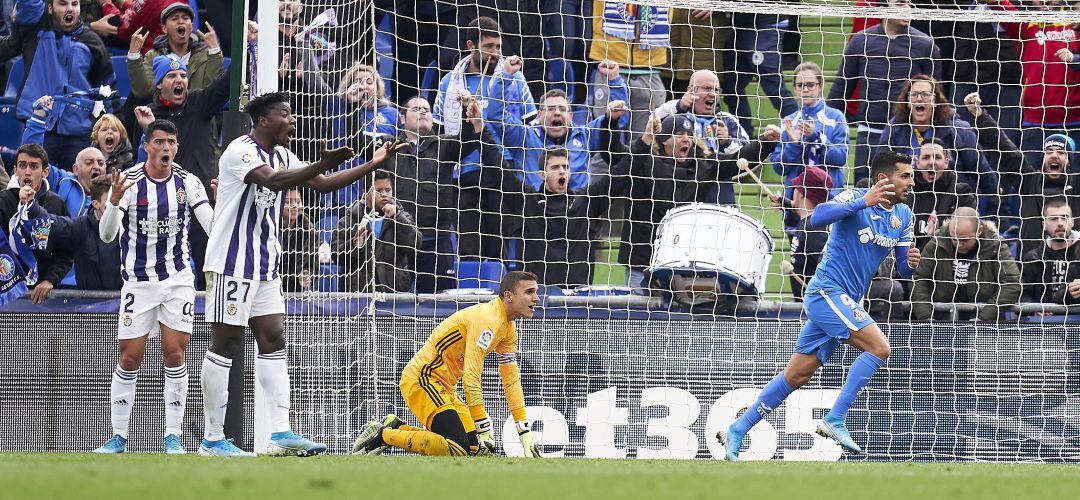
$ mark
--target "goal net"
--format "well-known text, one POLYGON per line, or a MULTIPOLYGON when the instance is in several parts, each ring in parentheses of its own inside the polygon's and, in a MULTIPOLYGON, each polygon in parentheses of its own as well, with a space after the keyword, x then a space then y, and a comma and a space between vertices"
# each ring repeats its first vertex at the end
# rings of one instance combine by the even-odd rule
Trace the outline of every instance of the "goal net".
MULTIPOLYGON (((914 175, 906 196, 922 261, 914 278, 901 278, 887 258, 864 296, 841 305, 876 320, 889 337, 893 354, 852 408, 847 424, 867 454, 850 457, 812 431, 837 395, 856 350, 843 346, 818 375, 750 433, 748 459, 804 459, 1074 461, 1080 456, 1080 344, 1068 308, 1080 295, 1069 283, 1080 277, 1074 210, 1080 209, 1074 142, 1080 138, 1080 15, 1071 2, 1053 0, 962 2, 832 0, 653 2, 562 1, 374 2, 319 0, 260 2, 260 35, 248 79, 255 92, 290 91, 298 124, 293 148, 304 161, 318 160, 320 140, 358 153, 343 169, 370 160, 384 141, 403 140, 412 144, 363 181, 334 193, 290 193, 283 228, 294 426, 344 453, 362 425, 392 411, 416 425, 397 388, 401 370, 441 319, 462 307, 492 299, 502 274, 521 269, 540 276, 542 301, 535 318, 518 321, 518 356, 529 414, 544 452, 551 456, 704 458, 723 456, 715 435, 751 404, 758 390, 785 366, 803 323, 802 298, 832 235, 807 223, 815 206, 871 180, 872 158, 883 150, 910 156, 914 175)), ((486 403, 506 454, 520 454, 493 360, 484 373, 486 403)), ((861 243, 895 247, 899 240, 886 229, 861 243)))

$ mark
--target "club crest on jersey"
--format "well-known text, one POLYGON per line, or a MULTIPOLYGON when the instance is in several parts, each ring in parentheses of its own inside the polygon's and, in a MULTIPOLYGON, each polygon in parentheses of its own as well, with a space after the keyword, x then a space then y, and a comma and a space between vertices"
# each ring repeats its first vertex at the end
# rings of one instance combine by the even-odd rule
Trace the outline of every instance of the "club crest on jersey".
POLYGON ((129 315, 125 315, 124 320, 123 318, 123 323, 125 327, 130 327, 132 324, 132 317, 129 315))
POLYGON ((481 334, 478 339, 477 343, 481 348, 485 349, 489 348, 494 338, 494 334, 492 330, 486 328, 481 334))
POLYGON ((237 312, 237 308, 235 304, 229 304, 227 307, 227 311, 226 311, 230 316, 234 316, 237 312))
POLYGON ((182 187, 177 190, 176 194, 177 198, 177 203, 182 205, 187 203, 187 195, 185 189, 182 187))
POLYGON ((890 224, 892 228, 899 228, 901 223, 900 219, 895 215, 892 215, 890 219, 890 224))

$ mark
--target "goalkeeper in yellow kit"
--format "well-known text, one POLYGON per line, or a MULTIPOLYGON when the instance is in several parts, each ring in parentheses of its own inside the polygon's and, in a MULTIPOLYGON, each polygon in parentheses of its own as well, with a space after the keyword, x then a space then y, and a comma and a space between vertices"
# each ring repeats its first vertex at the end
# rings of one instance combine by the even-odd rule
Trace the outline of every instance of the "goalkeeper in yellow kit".
POLYGON ((403 371, 400 381, 400 388, 406 404, 427 430, 404 425, 395 415, 388 415, 383 421, 369 423, 354 443, 353 453, 380 454, 389 446, 429 456, 465 456, 489 452, 495 449, 491 423, 484 406, 481 378, 485 356, 495 351, 509 409, 517 425, 518 436, 527 456, 539 457, 526 417, 524 399, 516 357, 517 343, 516 318, 531 318, 539 301, 537 279, 533 273, 516 271, 505 274, 500 283, 498 298, 460 310, 439 324, 421 349, 412 358, 403 371), (459 380, 464 387, 465 403, 455 395, 459 380))

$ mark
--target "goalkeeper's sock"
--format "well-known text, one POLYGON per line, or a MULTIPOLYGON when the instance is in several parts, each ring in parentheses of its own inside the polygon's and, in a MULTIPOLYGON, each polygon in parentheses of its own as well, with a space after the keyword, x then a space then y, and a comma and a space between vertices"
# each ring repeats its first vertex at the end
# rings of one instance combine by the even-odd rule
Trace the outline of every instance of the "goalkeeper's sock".
POLYGON ((382 431, 382 439, 384 444, 426 456, 468 456, 468 452, 455 442, 451 441, 436 433, 425 430, 413 430, 391 429, 387 428, 382 431))
POLYGON ((741 434, 745 434, 765 416, 771 412, 781 404, 794 390, 787 382, 782 371, 780 372, 764 387, 755 401, 732 425, 732 430, 741 434))
POLYGON ((111 411, 111 421, 113 428, 113 434, 118 435, 126 439, 127 435, 130 416, 135 398, 138 370, 127 371, 117 365, 113 373, 110 391, 111 411))
POLYGON ((165 378, 164 389, 165 419, 165 436, 171 435, 182 436, 182 426, 185 412, 188 389, 188 375, 185 363, 177 367, 164 367, 165 378))
POLYGON ((267 401, 266 405, 270 419, 270 433, 290 431, 291 427, 289 422, 290 402, 290 379, 287 366, 287 352, 283 349, 272 353, 258 354, 255 362, 256 374, 258 381, 264 392, 267 401))
POLYGON ((847 378, 835 403, 825 418, 832 422, 844 423, 848 410, 855 400, 858 394, 867 384, 876 371, 883 366, 884 361, 869 352, 864 352, 859 355, 850 368, 847 378))
POLYGON ((224 439, 223 428, 229 396, 228 386, 232 360, 206 350, 201 368, 201 374, 200 378, 203 391, 205 422, 205 431, 204 438, 208 441, 219 441, 224 439))

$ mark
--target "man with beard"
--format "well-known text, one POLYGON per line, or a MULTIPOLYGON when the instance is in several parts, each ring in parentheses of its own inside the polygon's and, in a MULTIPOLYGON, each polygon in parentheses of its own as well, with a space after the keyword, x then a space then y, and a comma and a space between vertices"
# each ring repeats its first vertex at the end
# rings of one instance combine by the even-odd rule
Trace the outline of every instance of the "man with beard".
POLYGON ((1066 279, 1069 274, 1075 274, 1079 271, 1071 268, 1080 267, 1080 245, 1075 244, 1080 240, 1080 232, 1073 229, 1074 220, 1071 208, 1063 197, 1057 197, 1046 200, 1043 209, 1043 220, 1044 238, 1043 245, 1024 254, 1022 260, 1023 302, 1045 303, 1060 302, 1053 297, 1063 297, 1066 287, 1066 279))
POLYGON ((916 219, 915 228, 915 239, 917 248, 924 248, 931 237, 937 232, 939 221, 952 215, 957 208, 963 206, 977 208, 977 199, 970 186, 957 180, 956 173, 950 169, 951 153, 941 139, 935 137, 927 140, 922 144, 915 160, 916 166, 915 183, 909 198, 909 202, 916 219))
POLYGON ((728 429, 719 431, 716 437, 726 448, 725 459, 737 461, 744 438, 754 425, 776 408, 794 391, 807 383, 818 369, 829 360, 842 342, 863 351, 854 361, 836 401, 818 425, 816 433, 834 440, 847 451, 858 453, 861 449, 850 436, 845 423, 847 412, 861 390, 885 363, 891 351, 889 340, 860 304, 879 265, 890 254, 895 254, 898 273, 903 277, 911 276, 919 268, 921 256, 913 241, 914 217, 905 202, 914 181, 910 157, 887 150, 876 154, 871 165, 871 174, 876 183, 872 188, 846 190, 816 208, 810 222, 815 227, 830 226, 830 240, 821 263, 807 287, 804 311, 808 319, 799 335, 789 364, 765 386, 755 401, 728 429))
POLYGON ((1078 174, 1067 173, 1070 155, 1077 149, 1071 138, 1061 134, 1054 134, 1046 137, 1041 171, 1036 171, 1025 164, 1022 171, 1023 175, 1020 190, 1020 207, 1021 223, 1020 234, 1023 254, 1039 246, 1043 229, 1039 219, 1043 209, 1044 200, 1051 197, 1064 196, 1074 214, 1080 206, 1080 188, 1078 174))
MULTIPOLYGON (((15 18, 20 32, 16 37, 21 43, 25 68, 25 77, 16 108, 16 116, 22 121, 28 120, 33 113, 33 105, 42 95, 58 96, 111 84, 116 80, 109 53, 98 35, 81 23, 79 0, 17 0, 15 18)), ((43 146, 57 166, 74 164, 76 154, 90 144, 89 135, 93 122, 90 109, 64 103, 55 110, 56 115, 49 123, 43 146)))
MULTIPOLYGON (((432 111, 434 122, 442 126, 445 133, 454 134, 460 133, 462 116, 471 96, 476 96, 483 110, 494 99, 502 99, 504 105, 520 106, 522 123, 530 120, 537 112, 533 96, 521 71, 524 62, 520 56, 503 57, 500 25, 489 17, 478 17, 464 31, 468 55, 457 63, 452 71, 442 78, 432 111), (500 70, 503 78, 513 79, 513 83, 499 86, 501 94, 497 96, 490 95, 494 88, 491 81, 500 70)), ((501 184, 501 180, 481 179, 480 153, 474 151, 464 157, 452 176, 459 184, 457 205, 460 209, 455 226, 458 234, 458 253, 463 257, 503 258, 503 246, 500 236, 505 225, 499 212, 503 203, 501 194, 479 187, 490 183, 501 184)), ((502 120, 501 116, 487 114, 488 123, 502 120)))
MULTIPOLYGON (((48 153, 38 144, 24 144, 17 149, 15 156, 16 161, 11 182, 5 190, 0 193, 0 220, 7 224, 15 214, 20 203, 19 191, 24 185, 32 188, 39 206, 51 215, 66 216, 67 210, 63 200, 56 194, 42 187, 50 169, 48 153)), ((47 248, 43 251, 34 250, 39 272, 39 280, 31 293, 32 302, 39 305, 71 269, 74 257, 63 249, 47 248)))
MULTIPOLYGON (((538 160, 548 148, 561 147, 569 153, 569 187, 572 191, 585 189, 590 183, 590 167, 593 154, 599 152, 601 129, 610 128, 626 129, 629 124, 626 103, 628 94, 616 63, 607 61, 599 69, 607 75, 611 98, 608 104, 607 112, 582 127, 572 123, 572 112, 567 94, 561 89, 550 90, 542 96, 536 120, 527 124, 523 117, 525 111, 521 103, 508 102, 501 97, 510 93, 507 86, 515 84, 511 73, 502 73, 496 77, 495 88, 485 113, 490 120, 489 125, 498 143, 502 145, 509 164, 521 180, 535 190, 539 190, 543 182, 539 174, 543 167, 538 160)), ((517 68, 509 68, 516 72, 517 68)))

